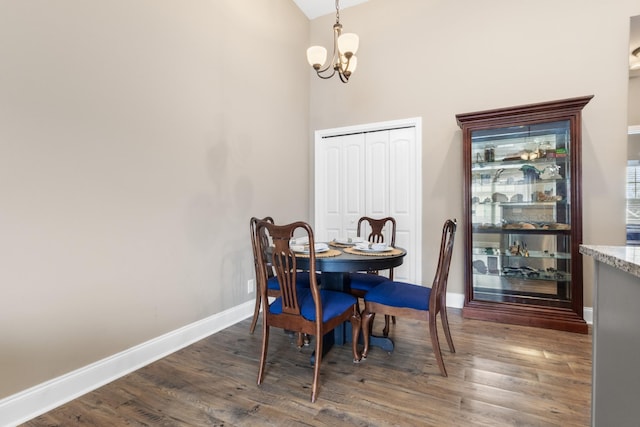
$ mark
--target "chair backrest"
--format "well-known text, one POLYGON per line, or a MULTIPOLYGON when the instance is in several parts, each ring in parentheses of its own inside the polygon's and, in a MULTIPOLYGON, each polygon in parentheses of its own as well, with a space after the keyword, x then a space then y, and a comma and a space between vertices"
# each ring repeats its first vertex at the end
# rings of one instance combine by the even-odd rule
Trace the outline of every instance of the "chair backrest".
MULTIPOLYGON (((385 243, 385 237, 383 233, 384 227, 388 224, 390 224, 390 243, 387 238, 387 243, 391 246, 395 246, 396 232, 396 223, 395 218, 391 217, 380 218, 378 219, 366 216, 364 216, 359 219, 357 229, 357 236, 361 238, 364 231, 364 224, 367 223, 371 229, 371 231, 367 237, 367 241, 374 243, 385 243)), ((391 268, 388 275, 390 280, 393 280, 393 268, 391 268)), ((378 274, 377 270, 372 273, 378 274)))
MULTIPOLYGON (((297 277, 298 272, 295 254, 290 246, 290 242, 296 230, 302 229, 308 238, 309 248, 314 248, 315 242, 311 226, 304 222, 296 222, 285 225, 276 225, 268 221, 258 221, 257 226, 257 234, 258 250, 260 254, 267 254, 270 250, 270 256, 259 256, 260 270, 265 276, 266 263, 269 258, 280 286, 282 302, 282 312, 288 314, 301 315, 298 296, 297 277), (269 249, 269 238, 273 246, 269 249)), ((310 287, 316 307, 316 319, 322 319, 322 308, 319 290, 315 274, 309 274, 310 287)), ((309 253, 309 271, 316 272, 316 262, 315 251, 311 249, 309 253)), ((263 309, 268 310, 265 294, 263 309)))
POLYGON ((446 302, 446 294, 447 284, 457 225, 456 220, 447 219, 443 227, 440 249, 437 268, 432 286, 431 297, 429 303, 429 310, 434 314, 438 313, 441 307, 445 306, 446 302))
POLYGON ((374 243, 385 243, 385 238, 383 232, 384 227, 389 223, 391 225, 390 236, 390 242, 387 241, 391 246, 395 246, 396 230, 396 220, 392 217, 387 217, 378 219, 364 216, 359 219, 357 229, 357 236, 362 238, 363 228, 363 224, 366 222, 372 230, 367 237, 367 241, 374 243))
MULTIPOLYGON (((265 221, 273 224, 274 222, 273 217, 268 216, 262 219, 254 217, 250 218, 250 231, 251 239, 254 261, 254 267, 256 278, 259 286, 260 284, 260 276, 258 260, 259 252, 258 246, 257 225, 259 221, 265 221)), ((267 278, 272 277, 273 272, 268 261, 267 264, 267 278)))

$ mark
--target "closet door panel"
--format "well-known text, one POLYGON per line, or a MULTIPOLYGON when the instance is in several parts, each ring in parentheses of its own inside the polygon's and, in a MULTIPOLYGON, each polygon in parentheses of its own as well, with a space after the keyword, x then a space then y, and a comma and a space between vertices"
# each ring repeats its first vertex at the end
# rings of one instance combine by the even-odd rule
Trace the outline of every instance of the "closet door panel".
POLYGON ((365 209, 365 146, 363 134, 354 134, 341 137, 344 155, 341 167, 342 170, 340 175, 344 178, 341 184, 344 191, 337 193, 342 193, 343 215, 342 229, 344 233, 340 237, 347 236, 352 237, 356 235, 357 223, 365 209))
MULTIPOLYGON (((415 157, 415 128, 407 128, 403 129, 394 129, 389 132, 388 176, 389 194, 389 206, 387 212, 396 219, 397 224, 396 239, 396 245, 400 247, 415 249, 417 245, 416 233, 412 231, 417 229, 416 200, 415 201, 416 187, 415 176, 417 176, 415 157)), ((395 279, 408 281, 415 280, 416 262, 421 258, 414 256, 405 258, 404 263, 394 271, 395 279)))
POLYGON ((366 134, 365 143, 365 151, 366 161, 365 165, 366 183, 365 187, 366 203, 365 214, 369 216, 377 218, 387 216, 389 211, 389 131, 380 131, 366 134))
POLYGON ((344 181, 342 164, 344 155, 342 145, 340 138, 331 138, 323 141, 322 149, 319 154, 323 157, 322 161, 318 163, 322 169, 316 171, 317 176, 321 176, 323 178, 318 180, 322 185, 317 186, 317 191, 320 193, 319 198, 323 199, 324 213, 318 219, 322 225, 320 228, 326 235, 325 239, 333 239, 342 235, 343 221, 343 199, 341 189, 344 181))

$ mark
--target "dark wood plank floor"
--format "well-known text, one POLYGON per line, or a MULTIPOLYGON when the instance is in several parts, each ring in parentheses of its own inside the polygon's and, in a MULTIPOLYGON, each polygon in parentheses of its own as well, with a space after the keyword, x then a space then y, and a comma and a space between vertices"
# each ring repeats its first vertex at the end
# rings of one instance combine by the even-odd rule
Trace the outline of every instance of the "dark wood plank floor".
MULTIPOLYGON (((557 331, 463 319, 459 310, 450 310, 450 320, 456 353, 443 352, 449 378, 440 377, 425 324, 400 318, 390 334, 397 344, 392 355, 375 348, 364 363, 352 364, 349 345, 332 349, 322 363, 320 394, 315 405, 309 402, 312 373, 309 358, 312 348, 297 349, 293 340, 281 330, 272 329, 265 383, 259 388, 256 384, 261 334, 250 335, 248 319, 30 421, 24 426, 253 426, 257 425, 292 426, 343 426, 588 426, 590 421, 591 377, 591 336, 557 331)), ((381 321, 376 319, 376 330, 381 327, 381 321)))

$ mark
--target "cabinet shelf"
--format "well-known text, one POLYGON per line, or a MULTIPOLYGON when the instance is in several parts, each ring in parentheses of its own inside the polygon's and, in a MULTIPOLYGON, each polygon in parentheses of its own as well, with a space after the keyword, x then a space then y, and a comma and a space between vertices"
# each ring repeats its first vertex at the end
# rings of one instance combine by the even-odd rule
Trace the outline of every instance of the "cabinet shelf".
MULTIPOLYGON (((559 179, 538 179, 534 181, 530 181, 520 180, 511 182, 507 182, 493 181, 492 178, 484 178, 488 180, 484 182, 472 182, 472 186, 475 188, 480 187, 503 188, 507 188, 521 186, 532 186, 538 185, 553 184, 564 180, 557 178, 559 179)), ((482 178, 479 179, 482 180, 482 178)))
POLYGON ((471 169, 473 172, 490 171, 501 169, 518 169, 525 165, 529 165, 537 168, 550 166, 558 164, 562 164, 566 162, 566 157, 556 157, 554 158, 544 158, 533 160, 523 160, 519 159, 515 160, 508 160, 489 162, 477 162, 473 164, 471 169))
POLYGON ((527 255, 523 255, 513 254, 509 252, 500 252, 500 250, 492 248, 474 248, 472 253, 475 255, 479 255, 498 256, 506 258, 513 259, 521 258, 525 260, 528 259, 540 258, 547 259, 571 259, 571 254, 564 252, 535 251, 529 251, 527 255))
POLYGON ((501 234, 544 235, 556 235, 558 234, 571 235, 571 228, 563 229, 539 228, 532 229, 516 228, 510 228, 490 226, 475 225, 471 227, 473 233, 486 234, 501 234))
POLYGON ((581 111, 593 96, 577 98, 456 115, 463 137, 464 175, 463 187, 465 240, 465 300, 462 316, 586 333, 588 329, 583 318, 582 261, 577 249, 582 239, 580 143, 581 131, 581 111))
POLYGON ((486 273, 486 274, 474 272, 474 276, 492 276, 510 279, 524 279, 530 281, 542 281, 571 282, 571 275, 563 272, 545 272, 541 271, 521 272, 509 272, 505 273, 504 271, 499 273, 486 273))

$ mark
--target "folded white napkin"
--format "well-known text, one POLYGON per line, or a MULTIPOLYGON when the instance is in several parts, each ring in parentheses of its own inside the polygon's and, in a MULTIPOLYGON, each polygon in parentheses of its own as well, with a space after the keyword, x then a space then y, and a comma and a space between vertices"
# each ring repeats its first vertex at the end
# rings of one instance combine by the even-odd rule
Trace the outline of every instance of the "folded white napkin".
POLYGON ((356 249, 367 250, 369 249, 369 243, 367 242, 359 242, 355 244, 355 247, 356 249))
POLYGON ((316 252, 321 251, 325 251, 329 249, 329 247, 327 243, 315 243, 315 250, 316 252))
POLYGON ((388 246, 387 245, 386 243, 374 243, 364 242, 360 242, 355 244, 355 249, 366 250, 381 251, 386 250, 388 246))
POLYGON ((342 238, 337 238, 336 237, 335 242, 342 244, 356 244, 360 242, 364 242, 364 239, 360 237, 344 237, 342 238))
POLYGON ((303 236, 305 237, 293 238, 290 241, 290 245, 307 245, 309 244, 309 240, 308 236, 303 236))

